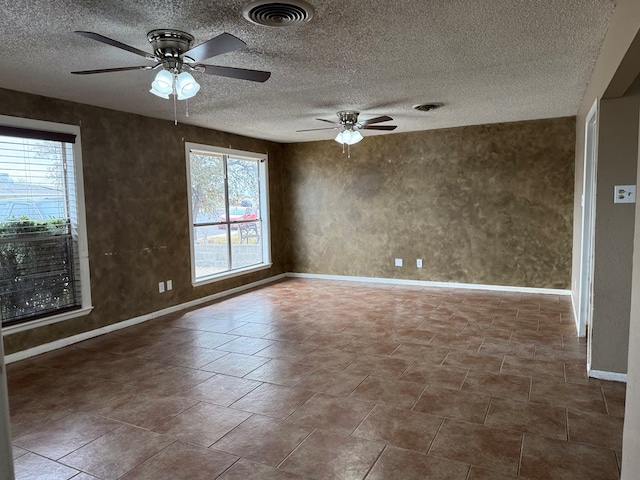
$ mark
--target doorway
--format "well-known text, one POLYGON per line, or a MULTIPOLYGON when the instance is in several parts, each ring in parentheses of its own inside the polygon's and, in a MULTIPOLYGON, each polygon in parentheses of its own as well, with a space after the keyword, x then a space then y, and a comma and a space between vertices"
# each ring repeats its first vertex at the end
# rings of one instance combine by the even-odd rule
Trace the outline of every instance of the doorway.
POLYGON ((595 197, 597 162, 598 130, 598 113, 599 101, 597 98, 586 117, 585 133, 584 166, 582 206, 582 219, 579 300, 577 324, 578 335, 582 337, 587 336, 587 368, 590 369, 591 361, 591 342, 593 303, 594 234, 595 230, 595 197))

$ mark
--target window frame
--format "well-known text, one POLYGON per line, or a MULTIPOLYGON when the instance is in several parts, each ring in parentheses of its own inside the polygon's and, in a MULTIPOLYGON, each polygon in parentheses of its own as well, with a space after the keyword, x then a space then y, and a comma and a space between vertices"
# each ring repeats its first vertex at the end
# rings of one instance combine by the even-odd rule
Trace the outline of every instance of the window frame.
POLYGON ((74 182, 77 213, 77 223, 76 230, 79 268, 81 304, 80 308, 61 313, 43 316, 33 320, 29 320, 1 328, 3 335, 31 329, 86 315, 92 311, 88 246, 84 189, 84 178, 82 160, 81 131, 80 126, 10 116, 0 115, 0 126, 75 135, 75 143, 70 144, 73 154, 74 182))
MULTIPOLYGON (((191 271, 191 281, 193 286, 200 286, 262 270, 272 268, 271 257, 270 216, 269 191, 268 164, 268 154, 240 150, 190 142, 185 142, 186 185, 187 189, 189 230, 190 257, 191 271), (256 160, 258 165, 260 198, 259 203, 260 213, 259 217, 262 225, 262 263, 228 270, 201 278, 196 277, 194 237, 193 200, 192 196, 191 165, 190 154, 195 151, 205 154, 225 156, 225 173, 226 171, 226 160, 230 157, 249 160, 256 160)), ((229 205, 228 192, 225 192, 225 212, 229 211, 229 205)), ((231 248, 230 230, 228 247, 231 248)))

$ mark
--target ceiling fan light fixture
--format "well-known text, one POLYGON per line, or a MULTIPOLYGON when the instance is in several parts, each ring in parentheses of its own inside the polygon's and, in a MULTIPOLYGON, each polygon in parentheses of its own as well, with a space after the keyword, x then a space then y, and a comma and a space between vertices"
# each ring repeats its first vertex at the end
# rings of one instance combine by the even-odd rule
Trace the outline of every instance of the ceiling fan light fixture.
POLYGON ((353 145, 361 141, 363 137, 359 131, 355 129, 345 129, 336 135, 335 141, 341 144, 353 145))
POLYGON ((159 71, 151 85, 151 93, 161 98, 168 99, 170 94, 173 92, 173 75, 169 71, 165 70, 159 71))
POLYGON ((176 92, 178 100, 182 100, 190 98, 194 97, 200 89, 200 85, 196 81, 192 75, 187 72, 182 72, 177 76, 176 83, 176 92))
POLYGON ((348 139, 348 141, 344 142, 349 145, 353 145, 361 141, 363 138, 362 134, 357 130, 350 130, 351 133, 348 139))

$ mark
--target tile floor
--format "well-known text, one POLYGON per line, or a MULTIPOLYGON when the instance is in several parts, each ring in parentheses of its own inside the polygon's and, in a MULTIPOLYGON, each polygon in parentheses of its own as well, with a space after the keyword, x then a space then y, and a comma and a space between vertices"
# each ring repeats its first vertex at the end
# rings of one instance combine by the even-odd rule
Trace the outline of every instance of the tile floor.
POLYGON ((18 479, 221 479, 425 479, 494 480, 517 479, 618 479, 625 393, 624 384, 588 379, 585 374, 585 341, 576 337, 568 297, 291 279, 193 310, 144 323, 8 366, 15 464, 18 479))

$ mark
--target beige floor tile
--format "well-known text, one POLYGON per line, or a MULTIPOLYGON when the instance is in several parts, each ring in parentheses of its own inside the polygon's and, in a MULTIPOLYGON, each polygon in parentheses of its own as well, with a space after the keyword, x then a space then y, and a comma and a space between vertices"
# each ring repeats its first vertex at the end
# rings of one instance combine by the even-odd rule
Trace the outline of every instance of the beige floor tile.
POLYGON ((420 361, 415 361, 406 368, 399 379, 404 380, 427 384, 433 386, 454 389, 460 389, 469 371, 463 368, 435 365, 428 363, 424 363, 420 361))
POLYGON ((401 380, 396 380, 369 376, 353 391, 349 397, 367 402, 371 402, 392 407, 409 410, 416 402, 425 388, 426 384, 401 380))
POLYGON ((349 435, 355 430, 373 409, 374 404, 359 401, 351 399, 321 394, 316 394, 289 416, 286 420, 294 424, 349 435))
POLYGON ((200 383, 212 377, 215 373, 176 366, 172 366, 171 368, 135 383, 139 391, 161 396, 174 395, 186 389, 191 388, 200 383))
POLYGON ((367 476, 365 480, 386 480, 395 478, 405 480, 466 480, 470 465, 455 461, 426 455, 393 447, 387 447, 377 461, 367 476))
POLYGON ((230 353, 209 363, 199 368, 200 370, 238 377, 242 377, 252 371, 268 362, 269 358, 257 357, 252 355, 248 355, 236 353, 230 353))
POLYGON ((94 415, 76 412, 55 421, 48 423, 41 428, 14 439, 13 444, 40 455, 55 460, 60 458, 93 441, 120 426, 120 422, 94 415))
POLYGON ((295 387, 336 396, 348 396, 359 385, 363 382, 367 375, 352 373, 341 370, 336 370, 328 368, 318 368, 305 376, 295 384, 295 387))
POLYGON ((469 476, 467 480, 523 480, 523 477, 519 477, 479 467, 473 465, 470 470, 469 476))
POLYGON ((180 442, 175 442, 142 464, 135 468, 122 478, 126 480, 157 480, 161 479, 182 480, 210 480, 223 472, 236 461, 238 457, 211 449, 201 447, 180 442))
POLYGON ((532 382, 530 398, 530 402, 566 407, 570 409, 606 414, 607 412, 603 394, 601 388, 597 387, 544 380, 534 378, 532 382))
POLYGON ((601 447, 619 451, 622 450, 622 433, 624 422, 623 418, 595 413, 577 411, 569 409, 568 416, 569 441, 601 447))
POLYGON ((276 467, 312 432, 313 428, 305 427, 258 415, 254 415, 239 426, 216 442, 211 448, 222 451, 257 462, 276 467))
POLYGON ((465 392, 478 393, 516 400, 524 401, 528 401, 530 392, 531 378, 524 376, 488 373, 479 371, 470 370, 464 381, 461 390, 465 392))
POLYGON ((533 480, 554 480, 558 479, 573 480, 617 480, 619 475, 616 456, 614 451, 591 446, 551 439, 535 435, 525 434, 521 463, 519 474, 533 480))
POLYGON ((278 467, 283 470, 303 476, 318 479, 325 479, 346 480, 364 477, 380 454, 384 447, 383 443, 375 442, 316 430, 278 467))
POLYGON ((205 402, 213 403, 224 406, 228 406, 260 386, 261 382, 226 375, 218 374, 204 381, 192 388, 179 392, 182 396, 205 402))
POLYGON ((78 470, 69 467, 37 455, 33 453, 28 453, 25 455, 21 456, 14 461, 15 480, 37 480, 46 478, 48 480, 66 480, 72 478, 76 478, 75 475, 79 473, 78 470))
POLYGON ((399 448, 426 453, 443 421, 443 418, 427 414, 403 410, 375 406, 372 410, 352 434, 352 436, 371 440, 382 441, 399 448))
POLYGON ((499 398, 492 398, 490 407, 484 425, 489 427, 525 433, 534 433, 561 440, 567 440, 567 418, 565 408, 555 407, 499 398))
POLYGON ((364 354, 357 357, 345 370, 345 372, 359 374, 377 376, 375 377, 397 378, 402 374, 411 363, 411 360, 378 355, 368 355, 364 354))
POLYGON ((235 409, 267 416, 283 419, 287 417, 314 395, 313 391, 300 388, 296 388, 270 384, 263 384, 230 406, 235 409))
POLYGON ((414 411, 442 417, 452 418, 480 424, 484 422, 490 402, 491 396, 477 393, 466 392, 438 387, 428 386, 413 408, 414 411))
POLYGON ((216 405, 204 403, 199 403, 157 427, 154 431, 175 439, 208 447, 228 432, 250 417, 249 413, 231 409, 216 405))
POLYGON ((479 370, 494 373, 499 373, 505 356, 473 352, 455 349, 452 349, 442 363, 442 365, 468 369, 473 370, 479 370))
POLYGON ((279 470, 273 467, 261 464, 244 459, 241 459, 222 475, 215 480, 301 480, 304 478, 297 475, 279 470))
POLYGON ((438 433, 428 453, 432 455, 483 467, 505 473, 517 475, 522 439, 522 434, 503 430, 499 430, 469 423, 446 419, 438 433))
POLYGON ((96 440, 61 458, 60 463, 77 469, 106 480, 117 479, 165 448, 173 442, 172 438, 152 432, 129 426, 123 425, 96 440))

